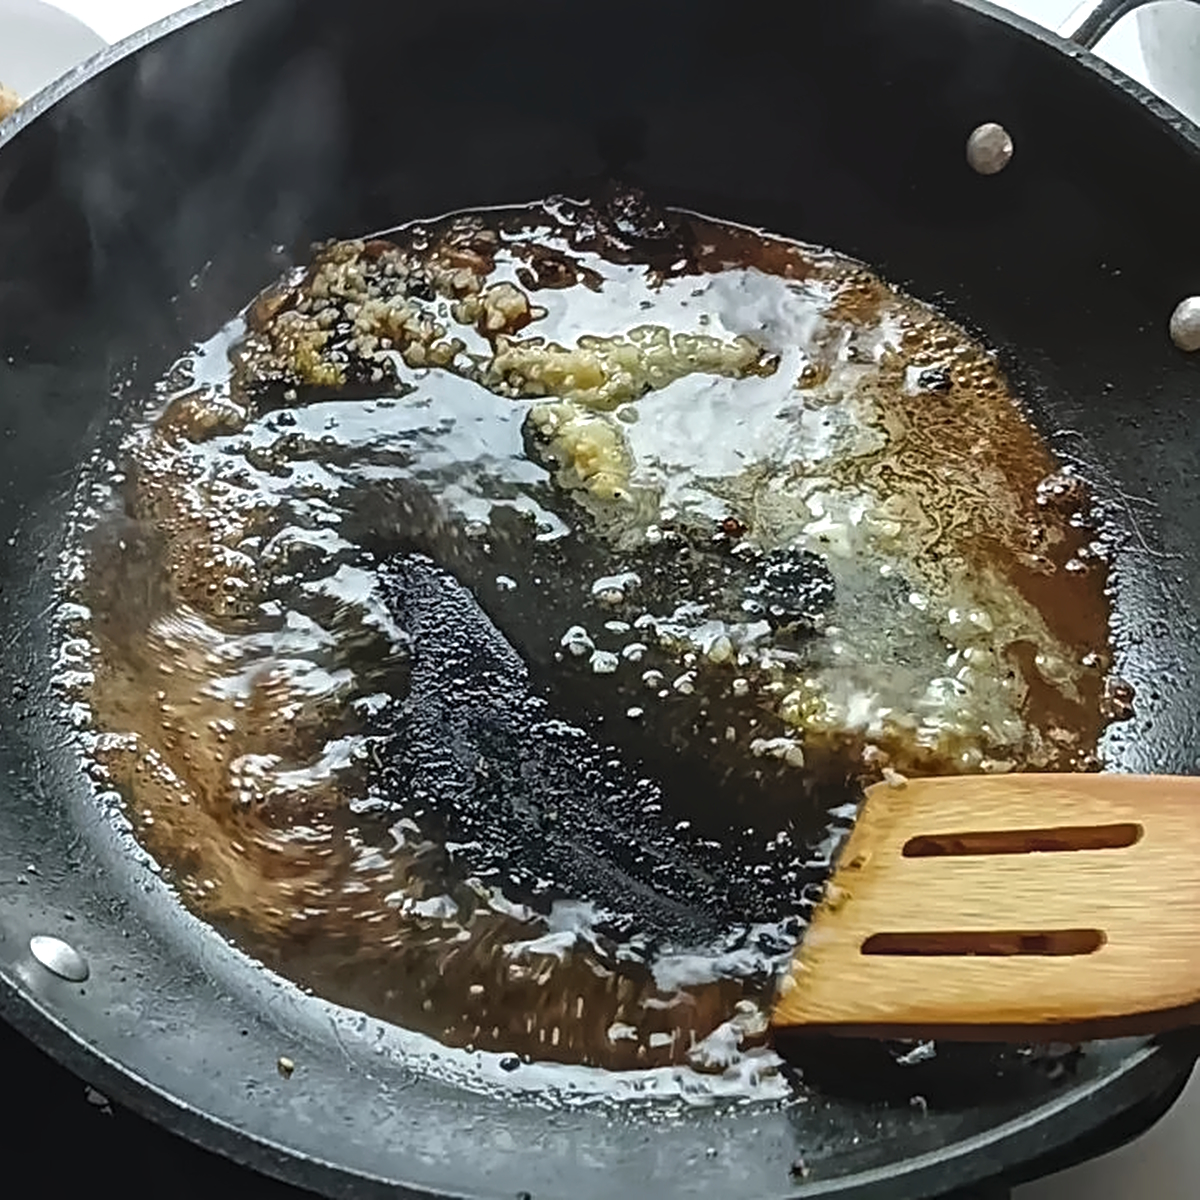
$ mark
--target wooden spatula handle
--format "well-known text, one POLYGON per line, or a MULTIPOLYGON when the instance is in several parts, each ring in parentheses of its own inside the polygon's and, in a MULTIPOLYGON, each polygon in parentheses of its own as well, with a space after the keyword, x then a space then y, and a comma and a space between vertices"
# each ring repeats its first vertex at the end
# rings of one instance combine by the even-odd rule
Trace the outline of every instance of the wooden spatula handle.
POLYGON ((852 1034, 1030 1040, 1141 1034, 1200 1021, 1200 778, 1020 774, 911 781, 902 788, 872 787, 822 903, 799 949, 774 1013, 775 1025, 852 1034))

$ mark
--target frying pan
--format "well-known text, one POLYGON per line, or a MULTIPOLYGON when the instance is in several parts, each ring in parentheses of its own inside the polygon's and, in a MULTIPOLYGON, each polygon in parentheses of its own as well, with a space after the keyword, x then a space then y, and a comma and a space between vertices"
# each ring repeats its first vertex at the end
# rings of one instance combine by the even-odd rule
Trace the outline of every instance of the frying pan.
MULTIPOLYGON (((337 1196, 597 1197, 618 1194, 919 1198, 1037 1169, 1056 1151, 1132 1112, 1157 1113, 1178 1091, 1198 1052, 1191 1040, 1096 1044, 1051 1072, 1025 1056, 993 1054, 901 1069, 848 1049, 802 1104, 657 1116, 471 1094, 418 1069, 395 1030, 328 1005, 264 971, 182 910, 150 862, 96 803, 53 695, 52 574, 79 465, 112 444, 123 412, 190 343, 207 336, 316 240, 461 208, 588 192, 609 177, 642 187, 657 200, 838 248, 969 327, 995 348, 1057 450, 1085 473, 1121 539, 1114 566, 1118 670, 1139 689, 1139 718, 1111 730, 1104 750, 1112 770, 1190 772, 1200 766, 1200 446, 1192 432, 1200 400, 1200 357, 1177 350, 1166 331, 1175 304, 1200 292, 1200 137, 1190 124, 1081 49, 974 0, 808 0, 801 4, 691 0, 395 4, 356 0, 210 0, 99 56, 28 106, 0 137, 0 822, 0 1016, 109 1096, 257 1170, 337 1196), (1008 169, 985 177, 967 167, 966 138, 981 122, 1002 122, 1016 150, 1008 169), (30 951, 36 936, 62 939, 58 957, 30 951)), ((1082 23, 1091 41, 1127 3, 1101 5, 1082 23)))

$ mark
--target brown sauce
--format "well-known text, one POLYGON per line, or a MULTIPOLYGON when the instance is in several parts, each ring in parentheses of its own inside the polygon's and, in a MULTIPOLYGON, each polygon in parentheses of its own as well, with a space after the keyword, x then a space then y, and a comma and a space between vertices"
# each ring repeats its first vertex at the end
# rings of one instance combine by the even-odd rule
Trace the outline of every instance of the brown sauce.
POLYGON ((939 316, 840 256, 681 214, 557 204, 409 227, 388 238, 325 247, 306 271, 257 299, 247 317, 180 366, 189 379, 130 431, 109 502, 81 516, 83 630, 95 645, 94 678, 81 694, 93 714, 95 774, 123 794, 138 838, 167 869, 183 901, 273 968, 325 996, 459 1047, 618 1069, 678 1063, 717 1073, 764 1038, 763 1012, 851 812, 855 782, 888 771, 1095 769, 1109 656, 1105 566, 1087 522, 1087 488, 1056 463, 987 352, 939 316), (760 840, 786 838, 797 872, 772 921, 748 922, 705 944, 621 942, 583 903, 521 904, 454 867, 431 824, 380 791, 381 765, 396 747, 381 733, 409 678, 404 634, 373 591, 374 563, 406 542, 414 495, 434 498, 421 535, 445 553, 519 652, 560 667, 590 718, 589 736, 635 742, 637 726, 669 731, 686 763, 710 756, 721 786, 695 794, 696 821, 760 840), (796 638, 747 608, 683 610, 703 582, 716 594, 754 554, 797 551, 828 562, 836 598, 796 638), (743 832, 745 795, 789 796, 796 804, 773 828, 743 832), (645 573, 664 541, 681 546, 678 572, 645 573))

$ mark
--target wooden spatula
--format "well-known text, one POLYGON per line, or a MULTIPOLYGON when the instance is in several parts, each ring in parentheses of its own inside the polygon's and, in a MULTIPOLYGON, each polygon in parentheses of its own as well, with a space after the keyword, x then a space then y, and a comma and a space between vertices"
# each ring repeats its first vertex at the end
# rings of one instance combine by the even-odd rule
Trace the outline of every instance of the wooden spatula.
POLYGON ((1018 774, 927 779, 872 787, 781 992, 773 1017, 774 1026, 862 1036, 1031 1041, 1126 1036, 1200 1022, 1200 778, 1018 774))

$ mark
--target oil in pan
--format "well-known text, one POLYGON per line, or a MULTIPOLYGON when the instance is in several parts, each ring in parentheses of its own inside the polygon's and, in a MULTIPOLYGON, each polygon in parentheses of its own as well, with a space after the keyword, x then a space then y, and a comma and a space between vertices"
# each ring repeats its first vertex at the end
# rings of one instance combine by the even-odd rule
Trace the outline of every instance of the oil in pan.
POLYGON ((861 783, 925 772, 1091 769, 1111 706, 1105 558, 1088 523, 1086 486, 1053 460, 988 353, 946 320, 840 255, 678 212, 661 212, 624 193, 597 205, 566 202, 471 213, 322 247, 209 342, 183 357, 130 430, 108 476, 88 481, 64 578, 67 636, 90 644, 89 669, 61 681, 86 730, 84 750, 187 905, 273 969, 326 997, 457 1049, 493 1075, 532 1076, 561 1063, 595 1091, 611 1078, 653 1080, 654 1089, 776 1098, 787 1092, 765 1034, 771 996, 854 812, 861 783))

